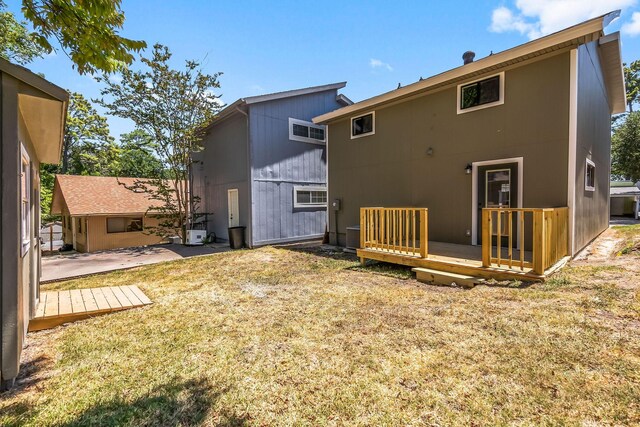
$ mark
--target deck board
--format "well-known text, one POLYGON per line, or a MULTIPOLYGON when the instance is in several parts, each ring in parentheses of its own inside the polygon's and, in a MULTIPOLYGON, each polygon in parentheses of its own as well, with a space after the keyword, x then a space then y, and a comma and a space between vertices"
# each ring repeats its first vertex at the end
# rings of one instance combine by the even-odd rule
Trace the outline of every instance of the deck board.
POLYGON ((118 287, 107 287, 77 290, 53 291, 43 292, 40 297, 40 302, 36 310, 36 314, 29 324, 29 331, 35 331, 52 328, 59 325, 107 313, 148 305, 153 302, 135 285, 118 287))

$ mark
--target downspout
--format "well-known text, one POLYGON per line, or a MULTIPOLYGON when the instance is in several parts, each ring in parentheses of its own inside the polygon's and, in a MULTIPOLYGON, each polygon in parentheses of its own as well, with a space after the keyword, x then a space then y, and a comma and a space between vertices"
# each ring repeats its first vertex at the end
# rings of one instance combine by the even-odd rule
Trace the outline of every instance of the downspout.
POLYGON ((247 187, 248 225, 247 223, 248 236, 245 236, 247 246, 252 249, 253 243, 253 226, 252 219, 253 215, 252 192, 253 179, 251 151, 250 134, 250 121, 249 114, 238 106, 234 108, 240 113, 246 117, 246 124, 247 138, 246 142, 247 154, 247 187))

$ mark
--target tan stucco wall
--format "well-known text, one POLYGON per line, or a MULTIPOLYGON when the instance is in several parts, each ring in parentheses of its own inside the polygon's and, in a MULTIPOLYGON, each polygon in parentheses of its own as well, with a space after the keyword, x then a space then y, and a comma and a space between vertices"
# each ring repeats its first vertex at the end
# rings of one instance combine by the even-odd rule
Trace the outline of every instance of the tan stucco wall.
MULTIPOLYGON (((329 201, 338 198, 342 200, 342 208, 338 215, 338 228, 342 245, 346 226, 358 225, 360 206, 416 206, 429 208, 429 239, 470 245, 472 237, 464 235, 472 228, 472 176, 465 174, 465 166, 471 162, 508 158, 523 157, 523 207, 548 207, 567 206, 568 152, 569 80, 570 54, 566 52, 505 71, 505 104, 458 115, 456 86, 388 107, 376 110, 375 135, 350 140, 350 122, 349 118, 329 124, 328 162, 329 176, 329 201), (429 147, 433 148, 433 156, 426 154, 429 147)), ((330 229, 335 243, 335 212, 329 211, 330 229)))

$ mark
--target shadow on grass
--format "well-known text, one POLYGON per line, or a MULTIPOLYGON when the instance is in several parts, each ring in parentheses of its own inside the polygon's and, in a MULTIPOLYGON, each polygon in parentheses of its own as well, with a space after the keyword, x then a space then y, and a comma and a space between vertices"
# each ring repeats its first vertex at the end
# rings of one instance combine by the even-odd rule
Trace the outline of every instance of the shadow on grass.
MULTIPOLYGON (((206 380, 200 379, 168 384, 155 388, 145 396, 129 402, 122 399, 116 399, 100 403, 82 412, 74 419, 65 423, 56 424, 60 426, 118 426, 122 425, 141 426, 197 426, 203 423, 218 399, 225 393, 228 389, 214 390, 206 380)), ((222 426, 245 426, 247 418, 229 413, 216 412, 215 425, 222 426)))

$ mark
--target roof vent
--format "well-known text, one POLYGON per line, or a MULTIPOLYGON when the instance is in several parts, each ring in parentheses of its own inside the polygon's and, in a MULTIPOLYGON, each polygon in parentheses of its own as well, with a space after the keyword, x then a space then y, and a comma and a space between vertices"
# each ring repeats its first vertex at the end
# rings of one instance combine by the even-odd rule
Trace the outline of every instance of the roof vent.
POLYGON ((462 58, 464 62, 465 65, 473 62, 474 61, 475 53, 472 51, 467 51, 463 53, 462 58))

